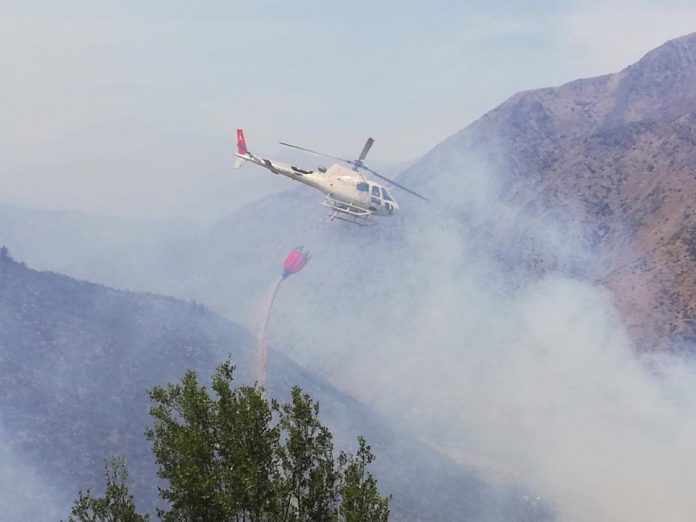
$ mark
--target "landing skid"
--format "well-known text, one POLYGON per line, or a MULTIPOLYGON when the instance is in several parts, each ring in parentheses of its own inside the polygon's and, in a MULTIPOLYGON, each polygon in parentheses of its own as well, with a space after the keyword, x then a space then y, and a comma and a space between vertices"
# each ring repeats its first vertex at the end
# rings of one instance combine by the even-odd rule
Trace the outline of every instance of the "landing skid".
POLYGON ((376 225, 376 222, 371 220, 366 217, 362 217, 351 215, 345 217, 338 212, 336 210, 330 214, 329 219, 332 223, 336 219, 349 223, 354 224, 360 226, 367 227, 376 225))
POLYGON ((330 221, 336 219, 361 226, 371 226, 377 224, 369 218, 375 213, 357 205, 336 200, 328 194, 322 204, 332 210, 329 216, 330 221))

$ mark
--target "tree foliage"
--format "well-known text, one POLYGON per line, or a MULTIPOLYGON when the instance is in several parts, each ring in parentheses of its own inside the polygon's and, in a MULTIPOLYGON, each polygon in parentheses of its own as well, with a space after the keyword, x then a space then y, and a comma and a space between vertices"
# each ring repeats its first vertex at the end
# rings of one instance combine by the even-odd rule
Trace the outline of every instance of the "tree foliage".
MULTIPOLYGON (((341 452, 335 459, 332 434, 319 420, 319 404, 297 387, 292 388, 290 401, 284 404, 266 399, 262 389, 248 386, 233 387, 234 367, 227 361, 218 366, 212 380, 212 393, 199 384, 195 372, 188 371, 179 383, 156 387, 150 390, 152 426, 145 433, 151 442, 161 484, 159 491, 166 508, 159 508, 157 514, 162 521, 251 522, 381 522, 388 520, 390 499, 380 496, 376 481, 366 469, 375 458, 362 436, 358 440, 358 451, 354 456, 341 452)), ((70 522, 119 520, 130 521, 149 520, 136 514, 126 484, 127 474, 122 460, 107 477, 107 494, 102 500, 82 495, 74 502, 73 515, 86 513, 70 522), (125 509, 126 505, 133 509, 131 518, 120 518, 111 508, 125 509), (86 518, 89 508, 96 513, 95 507, 113 515, 111 519, 100 513, 101 518, 86 518)))
POLYGON ((89 489, 85 492, 80 491, 78 497, 74 503, 68 522, 149 522, 149 515, 141 515, 137 513, 132 496, 129 491, 127 484, 128 473, 124 459, 116 457, 105 465, 105 471, 106 489, 103 497, 95 497, 89 489))
POLYGON ((355 456, 349 455, 343 452, 339 456, 339 464, 343 470, 343 479, 340 489, 342 500, 340 512, 345 522, 386 522, 388 518, 390 497, 385 498, 381 497, 377 488, 377 482, 367 470, 368 466, 375 458, 364 438, 361 435, 358 439, 359 448, 355 456))

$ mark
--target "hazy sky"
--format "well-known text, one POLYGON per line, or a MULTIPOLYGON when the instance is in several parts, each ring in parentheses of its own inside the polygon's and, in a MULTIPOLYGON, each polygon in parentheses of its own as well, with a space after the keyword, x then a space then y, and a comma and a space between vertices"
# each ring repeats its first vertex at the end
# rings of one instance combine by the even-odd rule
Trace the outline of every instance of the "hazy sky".
MULTIPOLYGON (((271 1, 75 1, 1 0, 3 16, 0 20, 0 168, 8 158, 25 158, 9 165, 27 166, 26 155, 34 156, 39 169, 44 156, 65 152, 70 173, 82 170, 75 158, 98 146, 101 152, 89 166, 123 159, 130 149, 116 146, 133 127, 133 139, 146 149, 153 135, 178 135, 179 142, 168 150, 168 161, 177 165, 177 152, 189 136, 214 143, 215 160, 200 157, 203 170, 226 170, 226 146, 238 126, 244 127, 253 150, 274 153, 280 139, 342 155, 357 154, 368 134, 377 140, 370 159, 389 165, 416 158, 517 91, 551 85, 619 70, 664 41, 696 30, 696 4, 692 1, 469 1, 393 2, 353 0, 349 2, 271 1), (92 133, 97 144, 83 138, 92 133)), ((19 180, 6 178, 0 199, 13 202, 13 184, 17 183, 17 202, 46 207, 49 196, 32 199, 28 194, 26 174, 19 180)), ((81 181, 84 194, 79 198, 66 198, 62 206, 94 211, 85 201, 106 198, 113 190, 98 191, 81 181)), ((186 214, 172 198, 154 215, 186 214)), ((58 199, 73 181, 68 175, 50 192, 58 199)), ((118 204, 104 204, 106 211, 120 214, 118 204)), ((139 170, 136 160, 127 170, 139 170)))

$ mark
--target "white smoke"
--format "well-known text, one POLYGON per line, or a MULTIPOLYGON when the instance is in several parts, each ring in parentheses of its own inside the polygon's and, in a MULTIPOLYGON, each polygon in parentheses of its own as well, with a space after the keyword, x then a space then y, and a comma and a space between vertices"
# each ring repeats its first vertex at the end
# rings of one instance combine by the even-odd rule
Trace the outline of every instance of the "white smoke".
POLYGON ((0 517, 3 521, 12 522, 23 522, 31 520, 57 520, 64 516, 69 509, 70 501, 61 489, 62 484, 53 484, 44 477, 37 469, 26 463, 26 459, 19 457, 13 448, 9 437, 5 432, 0 421, 0 517))
POLYGON ((292 356, 393 419, 398 419, 423 439, 455 456, 468 455, 493 464, 541 492, 563 522, 678 521, 696 520, 696 373, 692 361, 671 359, 644 361, 635 351, 607 289, 550 271, 540 277, 498 260, 508 238, 505 226, 491 226, 491 237, 482 242, 480 229, 471 226, 496 216, 509 216, 534 244, 563 257, 566 263, 586 256, 576 230, 568 234, 550 218, 527 221, 490 196, 491 184, 466 178, 491 175, 476 162, 456 176, 474 213, 465 223, 434 205, 404 219, 405 238, 385 249, 388 232, 371 230, 366 234, 315 239, 313 265, 278 299, 270 341, 290 351, 292 356), (477 193, 471 187, 484 187, 477 193))

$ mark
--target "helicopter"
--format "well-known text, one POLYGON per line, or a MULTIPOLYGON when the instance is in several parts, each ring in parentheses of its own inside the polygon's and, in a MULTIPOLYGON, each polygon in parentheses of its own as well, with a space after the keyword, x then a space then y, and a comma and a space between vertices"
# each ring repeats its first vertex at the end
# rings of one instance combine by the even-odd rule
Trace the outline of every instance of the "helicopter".
POLYGON ((399 206, 387 187, 364 176, 361 170, 367 171, 374 176, 419 198, 428 202, 427 198, 404 186, 376 172, 365 165, 364 160, 374 142, 373 138, 368 138, 358 158, 353 160, 336 157, 309 149, 283 142, 279 144, 329 158, 351 165, 352 169, 336 163, 328 168, 320 167, 316 170, 309 170, 254 155, 248 150, 243 130, 237 128, 237 150, 234 168, 239 168, 249 162, 319 190, 326 195, 322 204, 330 209, 330 221, 337 219, 360 225, 370 225, 376 223, 371 219, 375 216, 392 216, 399 211, 399 206))

